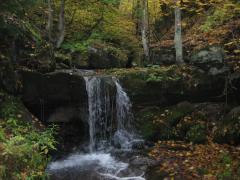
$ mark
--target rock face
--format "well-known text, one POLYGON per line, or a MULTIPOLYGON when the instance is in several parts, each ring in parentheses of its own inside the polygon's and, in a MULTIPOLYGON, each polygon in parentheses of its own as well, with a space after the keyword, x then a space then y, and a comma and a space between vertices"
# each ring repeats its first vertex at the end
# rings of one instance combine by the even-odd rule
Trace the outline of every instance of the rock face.
POLYGON ((133 103, 134 107, 138 106, 147 105, 171 105, 178 102, 182 101, 187 100, 195 102, 202 102, 207 101, 216 100, 216 97, 221 95, 223 91, 224 87, 225 78, 221 76, 215 76, 209 75, 195 68, 191 68, 187 67, 182 69, 172 66, 173 67, 151 68, 145 68, 120 72, 114 72, 117 74, 119 73, 119 77, 123 86, 128 93, 133 103))
MULTIPOLYGON (((77 71, 74 72, 69 70, 70 71, 57 71, 52 73, 42 74, 37 72, 23 71, 19 72, 22 78, 23 89, 22 92, 22 99, 26 106, 32 111, 36 113, 43 121, 47 121, 49 117, 51 121, 58 121, 62 119, 65 123, 67 119, 74 118, 74 114, 80 114, 80 112, 86 112, 83 114, 87 114, 87 94, 84 80, 82 74, 87 72, 77 71), (57 120, 53 117, 58 117, 60 116, 62 117, 57 120), (44 117, 40 117, 44 115, 44 117), (79 113, 75 112, 78 111, 79 113)), ((91 71, 86 73, 92 73, 91 71)))
MULTIPOLYGON (((22 78, 22 83, 23 87, 22 92, 22 100, 27 107, 37 116, 43 121, 49 122, 60 123, 67 123, 71 121, 81 121, 87 124, 88 114, 89 109, 88 108, 88 96, 86 88, 86 82, 84 77, 89 76, 95 75, 94 71, 84 70, 62 70, 50 73, 42 74, 37 72, 25 71, 20 71, 19 73, 22 78)), ((101 83, 99 88, 108 92, 111 97, 115 97, 116 88, 111 76, 103 76, 99 75, 99 79, 101 79, 101 83)))
POLYGON ((165 65, 174 64, 176 61, 175 55, 175 51, 172 47, 172 49, 167 48, 165 49, 153 49, 152 52, 152 56, 153 64, 160 65, 165 65))
POLYGON ((89 67, 93 69, 98 69, 117 68, 123 68, 127 66, 128 62, 128 56, 126 52, 124 54, 124 52, 112 47, 106 47, 98 45, 99 46, 93 46, 89 48, 89 67))
POLYGON ((197 66, 203 69, 207 70, 211 68, 212 67, 217 67, 219 68, 223 66, 224 60, 224 52, 223 48, 222 48, 218 46, 212 46, 205 49, 203 49, 193 54, 191 58, 190 59, 190 64, 196 65, 197 66))
POLYGON ((19 92, 20 88, 18 82, 17 84, 18 77, 16 72, 14 71, 12 66, 10 62, 6 60, 7 61, 0 61, 0 89, 3 89, 8 92, 12 94, 15 94, 19 92))

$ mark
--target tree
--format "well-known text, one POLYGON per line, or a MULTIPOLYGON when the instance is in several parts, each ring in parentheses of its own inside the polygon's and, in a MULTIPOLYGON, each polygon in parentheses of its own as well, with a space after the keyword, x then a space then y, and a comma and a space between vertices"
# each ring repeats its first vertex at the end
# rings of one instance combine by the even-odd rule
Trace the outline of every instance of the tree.
POLYGON ((174 9, 175 13, 175 34, 174 39, 176 54, 176 63, 179 64, 183 64, 184 62, 183 57, 183 53, 182 36, 181 19, 181 11, 180 6, 178 0, 175 0, 175 11, 174 9))
POLYGON ((149 24, 148 7, 148 0, 143 0, 142 3, 143 7, 142 22, 142 31, 141 29, 142 36, 142 40, 144 52, 144 59, 149 62, 150 61, 150 57, 149 42, 149 24))
POLYGON ((48 33, 48 37, 50 42, 53 42, 54 41, 52 36, 53 24, 53 13, 52 4, 52 0, 48 0, 48 21, 46 29, 47 29, 48 33))
POLYGON ((59 26, 58 24, 59 35, 56 46, 58 48, 60 47, 64 40, 65 34, 65 0, 61 0, 61 8, 59 16, 59 26))

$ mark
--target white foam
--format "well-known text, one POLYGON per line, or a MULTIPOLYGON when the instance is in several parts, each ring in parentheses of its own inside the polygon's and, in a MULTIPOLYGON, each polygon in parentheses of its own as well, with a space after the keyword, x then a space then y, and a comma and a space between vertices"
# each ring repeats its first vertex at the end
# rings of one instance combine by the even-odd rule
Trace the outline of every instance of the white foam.
POLYGON ((53 170, 58 170, 66 168, 79 167, 84 167, 93 165, 97 166, 96 165, 100 167, 114 170, 125 169, 129 166, 128 165, 127 163, 120 162, 114 159, 110 154, 102 153, 92 153, 90 154, 74 154, 63 160, 57 161, 50 163, 48 168, 50 171, 53 170))
POLYGON ((127 177, 120 177, 110 174, 105 174, 101 173, 102 176, 115 180, 144 180, 146 179, 142 176, 144 175, 139 176, 127 177))
POLYGON ((129 165, 126 163, 118 161, 109 154, 105 153, 92 153, 90 154, 74 154, 63 160, 57 161, 50 163, 48 167, 48 171, 56 171, 68 168, 72 168, 76 167, 79 171, 88 169, 93 168, 92 170, 94 170, 101 176, 114 180, 145 180, 145 178, 143 178, 143 175, 139 176, 127 177, 120 177, 119 174, 120 173, 128 168, 129 165))

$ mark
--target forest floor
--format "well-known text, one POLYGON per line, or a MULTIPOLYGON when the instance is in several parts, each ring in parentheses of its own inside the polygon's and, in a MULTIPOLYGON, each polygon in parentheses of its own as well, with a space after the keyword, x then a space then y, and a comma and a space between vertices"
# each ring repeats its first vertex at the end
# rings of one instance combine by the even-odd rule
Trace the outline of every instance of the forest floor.
POLYGON ((223 179, 221 180, 230 179, 240 179, 240 147, 225 145, 216 144, 209 140, 208 144, 200 145, 195 145, 190 143, 186 143, 182 141, 160 141, 156 143, 154 148, 150 151, 149 155, 158 161, 159 165, 155 167, 153 171, 155 175, 152 180, 159 179, 181 179, 188 180, 197 179, 212 180, 223 179))

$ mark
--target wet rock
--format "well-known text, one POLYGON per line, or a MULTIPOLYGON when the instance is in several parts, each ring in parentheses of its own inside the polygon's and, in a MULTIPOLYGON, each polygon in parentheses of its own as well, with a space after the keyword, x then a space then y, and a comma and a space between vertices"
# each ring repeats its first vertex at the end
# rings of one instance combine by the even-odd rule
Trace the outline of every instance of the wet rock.
POLYGON ((143 139, 137 139, 133 142, 132 143, 132 148, 135 149, 139 149, 140 150, 145 148, 145 143, 143 139))
POLYGON ((136 156, 132 158, 130 162, 131 165, 138 166, 146 165, 149 166, 153 166, 157 164, 158 162, 155 160, 151 158, 147 157, 136 156))

